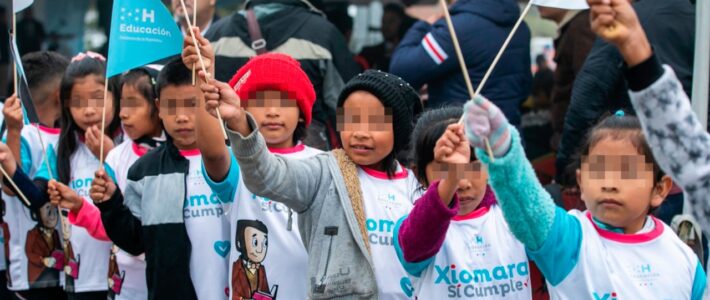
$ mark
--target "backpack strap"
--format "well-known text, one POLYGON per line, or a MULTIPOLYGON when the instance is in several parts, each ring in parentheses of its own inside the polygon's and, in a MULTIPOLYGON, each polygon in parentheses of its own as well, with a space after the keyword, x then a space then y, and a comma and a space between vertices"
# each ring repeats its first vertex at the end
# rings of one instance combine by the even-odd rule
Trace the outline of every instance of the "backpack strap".
POLYGON ((253 8, 249 8, 246 12, 246 16, 248 31, 251 41, 252 41, 251 46, 254 51, 259 55, 263 54, 267 52, 266 46, 266 42, 262 34, 253 8))
POLYGON ((362 193, 356 165, 347 155, 343 149, 337 149, 332 151, 335 158, 341 171, 349 197, 351 201, 353 210, 356 218, 367 249, 371 252, 370 248, 366 226, 366 219, 362 193))

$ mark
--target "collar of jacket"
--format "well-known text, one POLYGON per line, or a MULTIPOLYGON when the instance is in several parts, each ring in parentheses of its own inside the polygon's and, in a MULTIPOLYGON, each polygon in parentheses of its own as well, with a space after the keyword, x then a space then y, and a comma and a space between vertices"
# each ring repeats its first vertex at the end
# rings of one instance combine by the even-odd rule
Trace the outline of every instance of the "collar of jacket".
POLYGON ((308 9, 313 12, 317 13, 325 17, 324 13, 313 5, 309 0, 247 0, 245 4, 245 9, 251 8, 254 6, 265 4, 281 4, 291 6, 299 6, 308 9))

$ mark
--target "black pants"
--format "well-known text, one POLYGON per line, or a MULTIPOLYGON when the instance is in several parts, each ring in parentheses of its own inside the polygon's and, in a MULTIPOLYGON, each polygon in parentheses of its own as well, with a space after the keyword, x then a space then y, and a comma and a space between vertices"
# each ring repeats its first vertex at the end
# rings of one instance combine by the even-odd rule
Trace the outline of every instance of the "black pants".
POLYGON ((67 299, 70 300, 106 300, 107 298, 107 291, 99 291, 97 292, 93 292, 71 293, 67 293, 67 299))
MULTIPOLYGON (((16 292, 11 292, 12 297, 7 299, 24 300, 41 300, 45 299, 50 300, 66 300, 67 296, 62 287, 55 287, 51 288, 33 289, 29 290, 16 292)), ((1 299, 6 299, 5 297, 1 299)))

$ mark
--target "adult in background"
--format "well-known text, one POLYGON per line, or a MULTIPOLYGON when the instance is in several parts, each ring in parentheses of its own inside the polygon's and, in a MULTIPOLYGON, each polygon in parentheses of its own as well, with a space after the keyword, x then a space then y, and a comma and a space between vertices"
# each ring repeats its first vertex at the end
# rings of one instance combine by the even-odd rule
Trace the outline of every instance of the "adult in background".
MULTIPOLYGON (((431 108, 452 104, 462 104, 470 98, 455 52, 446 22, 439 14, 434 14, 423 21, 417 22, 406 34, 393 55, 390 65, 390 72, 401 77, 418 89, 427 83, 429 96, 427 106, 431 108)), ((450 12, 474 88, 476 88, 520 15, 520 10, 516 0, 459 0, 450 5, 450 12)), ((524 23, 519 28, 482 91, 482 95, 493 101, 501 109, 512 124, 518 125, 520 121, 519 105, 528 97, 531 88, 532 76, 530 66, 530 31, 524 23)))
POLYGON ((193 10, 196 9, 196 20, 192 25, 200 28, 203 35, 206 35, 210 30, 218 18, 216 14, 216 0, 184 0, 185 6, 188 11, 186 12, 182 10, 181 0, 171 0, 171 7, 175 18, 184 34, 189 34, 186 17, 189 17, 191 23, 193 20, 193 10), (198 6, 194 9, 194 5, 198 6))
MULTIPOLYGON (((562 136, 557 154, 556 169, 556 181, 563 184, 568 183, 575 184, 574 173, 566 171, 589 129, 606 113, 612 113, 621 108, 632 111, 627 92, 628 88, 622 72, 626 69, 621 55, 616 47, 600 39, 597 39, 574 83, 570 104, 565 118, 562 136)), ((634 8, 653 48, 661 63, 670 65, 678 76, 686 93, 690 95, 691 89, 694 52, 695 18, 695 7, 687 0, 644 0, 633 3, 634 8)))
POLYGON ((390 61, 394 51, 410 27, 415 23, 416 20, 406 15, 404 9, 400 4, 394 3, 385 4, 381 24, 381 32, 384 40, 381 44, 363 48, 360 54, 368 63, 370 68, 382 70, 386 71, 389 70, 390 61))
POLYGON ((229 81, 236 70, 242 66, 252 57, 257 55, 258 46, 262 46, 268 51, 287 54, 297 59, 312 83, 316 92, 316 101, 313 107, 313 119, 304 142, 307 146, 327 150, 338 144, 335 129, 337 98, 345 82, 357 74, 359 68, 342 35, 335 26, 328 21, 320 10, 307 0, 251 0, 246 3, 245 10, 239 11, 215 23, 206 36, 212 43, 216 55, 215 72, 216 80, 229 81), (249 11, 253 11, 264 42, 251 45, 253 40, 249 33, 246 16, 249 11))

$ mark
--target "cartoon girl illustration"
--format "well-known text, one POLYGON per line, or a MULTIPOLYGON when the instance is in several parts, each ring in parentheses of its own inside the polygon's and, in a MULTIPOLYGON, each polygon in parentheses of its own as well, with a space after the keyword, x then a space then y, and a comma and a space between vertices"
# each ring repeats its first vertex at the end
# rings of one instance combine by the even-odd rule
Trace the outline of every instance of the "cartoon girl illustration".
POLYGON ((115 299, 115 295, 120 295, 125 276, 125 271, 121 271, 117 263, 117 259, 116 255, 120 249, 116 245, 112 245, 111 252, 109 260, 108 277, 108 287, 109 285, 108 298, 110 300, 115 299))
POLYGON ((240 257, 233 263, 232 274, 233 300, 250 299, 275 299, 275 295, 270 292, 265 268, 262 264, 266 256, 268 248, 268 230, 266 226, 263 222, 256 220, 238 220, 235 239, 236 243, 236 248, 240 253, 240 257))
POLYGON ((59 281, 59 273, 64 266, 64 255, 61 245, 59 235, 56 229, 59 215, 57 209, 49 203, 47 203, 39 209, 38 214, 33 215, 33 218, 38 217, 37 224, 34 228, 27 232, 25 251, 28 259, 28 280, 31 288, 44 288, 46 283, 59 281))

